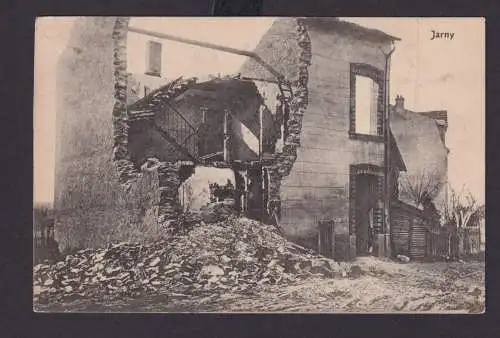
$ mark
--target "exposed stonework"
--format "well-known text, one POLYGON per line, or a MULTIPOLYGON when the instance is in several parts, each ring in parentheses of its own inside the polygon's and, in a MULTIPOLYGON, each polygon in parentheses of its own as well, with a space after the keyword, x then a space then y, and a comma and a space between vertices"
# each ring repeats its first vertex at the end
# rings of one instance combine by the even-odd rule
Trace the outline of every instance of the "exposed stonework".
POLYGON ((181 184, 179 176, 180 164, 178 163, 173 163, 161 162, 158 168, 160 197, 159 214, 159 222, 163 223, 168 220, 176 217, 181 211, 181 207, 179 203, 179 195, 178 190, 181 184))
POLYGON ((129 128, 127 106, 127 87, 128 83, 127 76, 127 38, 128 26, 130 19, 129 17, 118 17, 115 22, 112 36, 113 40, 113 61, 114 69, 115 91, 114 95, 115 101, 112 114, 113 122, 113 135, 114 139, 113 152, 113 159, 118 171, 120 183, 124 184, 129 190, 131 181, 137 178, 138 171, 130 160, 128 150, 128 130, 129 128))
MULTIPOLYGON (((136 184, 137 179, 141 177, 136 166, 130 159, 128 147, 128 132, 131 121, 127 107, 128 74, 127 69, 127 34, 130 17, 120 17, 116 19, 113 31, 113 56, 115 91, 114 95, 115 101, 113 108, 113 130, 114 144, 112 157, 117 169, 120 183, 124 186, 127 193, 131 193, 131 191, 136 184)), ((175 218, 180 213, 180 206, 178 202, 178 189, 180 185, 179 173, 180 165, 175 163, 160 162, 155 159, 151 159, 149 164, 154 166, 148 171, 155 170, 157 177, 158 185, 150 185, 151 193, 159 195, 154 215, 157 217, 157 221, 161 224, 167 220, 175 218)), ((153 100, 169 99, 178 95, 185 91, 191 84, 196 83, 196 78, 190 78, 185 80, 181 79, 172 82, 167 91, 158 91, 158 95, 154 96, 153 100)), ((138 220, 141 224, 144 220, 138 220)))
MULTIPOLYGON (((311 52, 311 41, 307 32, 307 28, 300 18, 296 18, 296 38, 300 49, 298 69, 298 78, 295 82, 293 96, 290 103, 290 110, 287 125, 288 130, 282 151, 276 154, 274 158, 274 164, 269 167, 269 175, 270 179, 268 212, 271 214, 280 210, 280 188, 281 182, 284 177, 289 175, 297 157, 297 149, 300 145, 300 136, 303 116, 308 104, 308 78, 309 80, 308 68, 311 64, 312 55, 311 52)), ((278 105, 278 119, 282 118, 283 105, 278 105)))

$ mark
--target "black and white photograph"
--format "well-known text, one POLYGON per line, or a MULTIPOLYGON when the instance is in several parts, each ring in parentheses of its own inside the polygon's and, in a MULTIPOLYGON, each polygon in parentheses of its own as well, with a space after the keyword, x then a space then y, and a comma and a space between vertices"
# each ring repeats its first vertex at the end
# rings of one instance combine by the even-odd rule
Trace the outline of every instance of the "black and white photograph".
POLYGON ((69 17, 37 17, 35 37, 34 98, 33 312, 220 313, 404 313, 475 314, 485 313, 485 18, 421 17, 69 17))

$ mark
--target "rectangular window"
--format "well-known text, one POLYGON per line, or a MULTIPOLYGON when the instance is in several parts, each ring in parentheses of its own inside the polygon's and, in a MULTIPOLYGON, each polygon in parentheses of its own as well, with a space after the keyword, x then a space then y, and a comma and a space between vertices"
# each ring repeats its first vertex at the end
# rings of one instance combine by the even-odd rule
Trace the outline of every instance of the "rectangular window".
POLYGON ((356 79, 355 110, 356 114, 355 125, 355 133, 362 134, 377 135, 377 119, 378 95, 379 87, 377 83, 370 78, 357 75, 356 79))
POLYGON ((351 64, 351 72, 350 93, 351 97, 350 116, 350 135, 366 135, 379 137, 383 135, 383 116, 384 112, 383 101, 383 90, 382 71, 379 70, 369 65, 361 64, 351 64))
POLYGON ((162 47, 161 43, 153 41, 148 41, 147 50, 147 57, 146 74, 161 77, 162 55, 162 47))

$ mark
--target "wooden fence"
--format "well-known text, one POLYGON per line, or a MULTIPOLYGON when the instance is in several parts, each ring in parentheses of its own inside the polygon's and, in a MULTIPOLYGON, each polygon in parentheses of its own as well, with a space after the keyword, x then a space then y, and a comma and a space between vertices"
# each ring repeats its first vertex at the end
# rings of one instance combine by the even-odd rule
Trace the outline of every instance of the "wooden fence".
POLYGON ((331 258, 337 261, 349 261, 355 258, 352 254, 350 248, 350 238, 349 234, 339 233, 335 233, 335 225, 333 220, 321 220, 318 225, 318 253, 326 257, 331 258))
POLYGON ((458 228, 446 227, 428 229, 426 237, 426 257, 448 257, 452 258, 478 255, 480 252, 480 232, 479 227, 458 228))
POLYGON ((318 248, 319 254, 330 258, 334 258, 335 254, 335 245, 336 239, 335 241, 334 221, 319 221, 318 248))
MULTIPOLYGON (((451 227, 442 227, 434 220, 430 220, 423 211, 410 205, 397 201, 391 205, 391 236, 392 246, 394 250, 393 255, 405 255, 414 260, 419 260, 429 258, 443 258, 448 257, 453 258, 478 255, 481 250, 480 227, 471 227, 458 229, 451 227)), ((340 261, 351 260, 355 258, 350 251, 350 234, 336 234, 334 222, 330 221, 320 221, 318 229, 318 252, 322 255, 340 261)))
POLYGON ((53 221, 51 218, 48 222, 44 220, 43 221, 37 220, 35 221, 34 230, 34 263, 36 264, 41 263, 45 261, 52 261, 57 259, 59 255, 58 245, 54 237, 54 226, 53 221))

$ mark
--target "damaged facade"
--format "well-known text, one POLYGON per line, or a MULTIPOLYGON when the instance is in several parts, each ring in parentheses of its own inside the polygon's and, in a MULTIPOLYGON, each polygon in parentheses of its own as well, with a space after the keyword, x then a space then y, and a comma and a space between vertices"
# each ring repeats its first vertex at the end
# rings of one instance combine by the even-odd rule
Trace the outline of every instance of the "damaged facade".
POLYGON ((195 78, 163 79, 160 74, 128 74, 126 44, 129 18, 87 18, 80 21, 73 34, 72 44, 60 64, 61 76, 68 84, 70 72, 77 71, 77 81, 59 89, 65 99, 58 110, 59 132, 59 151, 56 190, 56 209, 61 210, 59 218, 59 237, 63 246, 101 246, 110 241, 133 238, 132 234, 153 228, 159 229, 183 210, 199 209, 211 201, 210 184, 228 182, 236 189, 233 197, 236 208, 246 216, 279 225, 287 237, 307 247, 317 248, 319 222, 326 219, 335 221, 335 232, 345 238, 345 247, 351 256, 370 254, 389 255, 391 244, 387 195, 396 200, 399 171, 406 171, 404 150, 400 154, 401 125, 396 118, 391 118, 391 132, 385 118, 388 109, 387 90, 390 61, 382 51, 388 51, 397 37, 332 18, 280 18, 276 20, 236 75, 201 81, 195 78), (361 114, 366 114, 369 124, 359 124, 361 114), (82 51, 77 56, 72 49, 76 47, 82 51), (84 72, 93 67, 96 74, 84 72), (85 92, 88 100, 80 96, 85 92))
MULTIPOLYGON (((390 241, 388 228, 384 219, 384 196, 385 192, 384 157, 385 146, 384 135, 386 126, 384 121, 386 86, 384 79, 386 60, 383 50, 389 50, 395 38, 379 31, 367 29, 350 23, 331 18, 308 18, 301 22, 307 29, 307 58, 300 56, 295 60, 293 39, 290 34, 293 23, 292 19, 278 19, 256 48, 256 52, 291 79, 299 77, 297 64, 303 63, 309 65, 306 85, 308 106, 295 120, 298 127, 294 131, 292 167, 288 168, 279 176, 279 196, 281 208, 280 221, 288 236, 306 246, 313 247, 317 245, 317 224, 324 219, 332 219, 335 223, 335 232, 339 235, 344 235, 347 241, 346 246, 351 255, 362 255, 368 253, 368 240, 367 218, 371 216, 374 227, 373 252, 382 255, 388 254, 390 241), (371 102, 367 102, 371 123, 368 130, 359 131, 356 123, 357 93, 356 81, 361 81, 368 79, 373 89, 371 102)), ((396 146, 393 142, 391 150, 394 154, 391 167, 395 173, 405 169, 396 146)), ((242 74, 250 76, 262 76, 263 72, 250 61, 243 67, 242 74)), ((276 165, 280 167, 284 162, 277 161, 276 165)))

